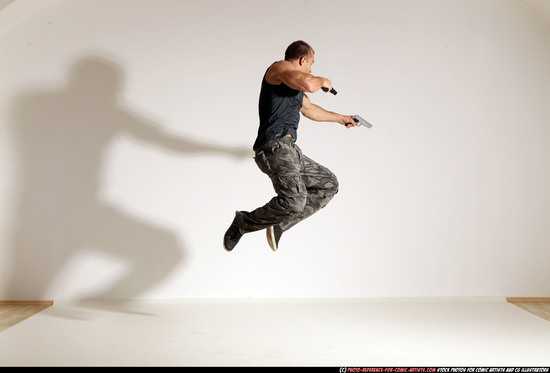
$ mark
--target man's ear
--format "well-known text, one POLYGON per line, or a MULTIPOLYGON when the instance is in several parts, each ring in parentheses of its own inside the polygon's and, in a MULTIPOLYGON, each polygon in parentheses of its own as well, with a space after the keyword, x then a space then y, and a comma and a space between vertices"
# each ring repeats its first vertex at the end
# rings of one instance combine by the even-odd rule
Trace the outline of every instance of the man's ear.
POLYGON ((307 57, 300 57, 299 60, 299 65, 302 66, 306 63, 307 59, 307 57))

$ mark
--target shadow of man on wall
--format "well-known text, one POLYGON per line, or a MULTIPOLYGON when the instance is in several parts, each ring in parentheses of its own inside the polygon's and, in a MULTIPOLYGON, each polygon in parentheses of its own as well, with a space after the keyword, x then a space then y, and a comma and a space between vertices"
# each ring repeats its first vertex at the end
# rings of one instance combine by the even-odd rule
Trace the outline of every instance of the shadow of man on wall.
MULTIPOLYGON (((176 234, 158 225, 132 216, 99 200, 105 153, 111 140, 125 131, 160 148, 183 154, 210 153, 233 156, 237 159, 251 156, 248 149, 215 146, 167 135, 155 125, 122 105, 118 95, 123 85, 123 71, 119 65, 105 58, 91 56, 79 60, 70 72, 67 86, 61 90, 29 92, 15 100, 11 126, 15 144, 17 205, 13 241, 12 271, 7 290, 11 299, 44 299, 52 282, 75 254, 82 250, 90 250, 116 257, 127 263, 129 270, 115 283, 92 297, 99 299, 132 299, 161 281, 183 261, 185 250, 178 241, 176 234)), ((101 279, 102 273, 96 273, 97 278, 101 279)))

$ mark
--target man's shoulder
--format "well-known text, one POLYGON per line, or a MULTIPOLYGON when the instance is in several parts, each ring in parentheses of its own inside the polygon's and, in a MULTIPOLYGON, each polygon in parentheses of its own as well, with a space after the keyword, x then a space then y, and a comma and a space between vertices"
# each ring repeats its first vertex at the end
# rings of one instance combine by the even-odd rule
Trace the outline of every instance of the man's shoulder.
POLYGON ((281 80, 280 75, 284 72, 293 68, 292 64, 288 61, 282 60, 273 63, 268 69, 266 73, 266 81, 271 84, 278 85, 282 83, 282 78, 281 80))
POLYGON ((291 62, 284 60, 274 62, 269 68, 268 71, 282 71, 287 70, 293 68, 291 62))

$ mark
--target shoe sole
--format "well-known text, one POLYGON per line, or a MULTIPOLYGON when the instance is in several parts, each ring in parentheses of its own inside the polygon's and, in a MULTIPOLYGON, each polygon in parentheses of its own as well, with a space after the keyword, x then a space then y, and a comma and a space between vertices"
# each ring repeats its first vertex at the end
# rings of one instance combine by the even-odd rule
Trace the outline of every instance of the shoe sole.
POLYGON ((274 252, 278 250, 277 244, 275 240, 274 230, 273 226, 266 228, 266 235, 268 243, 270 247, 274 252))

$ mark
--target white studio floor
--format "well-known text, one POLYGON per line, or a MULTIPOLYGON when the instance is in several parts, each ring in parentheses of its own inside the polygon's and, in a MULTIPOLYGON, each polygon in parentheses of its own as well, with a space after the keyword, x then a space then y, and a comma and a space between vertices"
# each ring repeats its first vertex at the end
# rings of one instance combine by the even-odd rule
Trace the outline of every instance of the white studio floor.
POLYGON ((398 299, 380 300, 358 299, 233 300, 117 301, 69 303, 60 301, 34 316, 0 333, 0 366, 258 366, 405 367, 412 366, 459 367, 550 366, 550 323, 499 298, 461 299, 398 299))

